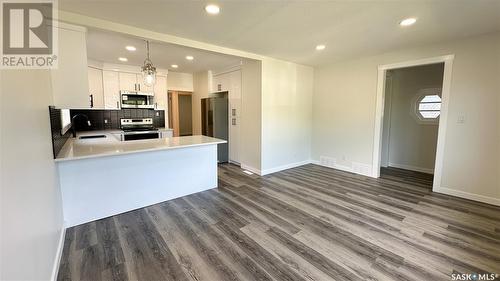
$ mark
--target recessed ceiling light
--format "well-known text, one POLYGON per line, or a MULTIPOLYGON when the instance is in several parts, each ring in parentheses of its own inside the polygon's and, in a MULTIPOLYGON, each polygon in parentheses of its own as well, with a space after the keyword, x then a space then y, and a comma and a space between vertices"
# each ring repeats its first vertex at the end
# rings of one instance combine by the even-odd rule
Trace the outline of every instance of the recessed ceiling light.
POLYGON ((128 59, 124 57, 120 57, 117 59, 123 62, 127 62, 128 60, 128 59))
POLYGON ((194 60, 194 57, 189 55, 185 57, 187 58, 185 59, 190 60, 194 60))
POLYGON ((219 6, 218 6, 214 4, 210 4, 206 6, 205 7, 205 11, 210 14, 214 15, 219 14, 220 10, 219 6))
POLYGON ((317 45, 316 48, 316 50, 323 50, 327 47, 325 45, 321 44, 322 45, 317 45))
POLYGON ((171 67, 174 68, 178 68, 178 65, 174 64, 172 64, 171 67))
POLYGON ((417 19, 415 18, 409 18, 405 19, 400 22, 400 26, 410 26, 416 23, 417 19))
POLYGON ((126 48, 125 46, 126 50, 131 51, 136 51, 136 47, 132 46, 126 46, 126 48))

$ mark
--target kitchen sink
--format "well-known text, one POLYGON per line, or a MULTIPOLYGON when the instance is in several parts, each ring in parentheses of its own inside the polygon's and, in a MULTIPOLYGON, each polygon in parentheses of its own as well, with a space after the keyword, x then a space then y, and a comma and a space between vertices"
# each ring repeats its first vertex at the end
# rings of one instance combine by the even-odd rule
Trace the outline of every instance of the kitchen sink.
POLYGON ((93 139, 102 138, 106 138, 106 135, 88 135, 86 136, 80 136, 79 139, 93 139))

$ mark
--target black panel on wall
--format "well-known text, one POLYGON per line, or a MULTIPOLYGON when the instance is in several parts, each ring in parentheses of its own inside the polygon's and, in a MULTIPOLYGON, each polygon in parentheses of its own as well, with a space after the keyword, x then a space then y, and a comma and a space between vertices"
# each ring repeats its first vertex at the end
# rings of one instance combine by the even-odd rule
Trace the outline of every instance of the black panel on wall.
POLYGON ((49 111, 51 130, 53 150, 53 155, 55 159, 66 142, 71 136, 71 132, 69 129, 63 136, 61 133, 62 128, 61 115, 61 110, 57 109, 53 106, 49 106, 49 111))
POLYGON ((165 110, 139 109, 106 110, 77 109, 79 110, 71 110, 70 114, 72 118, 78 114, 83 115, 75 118, 75 127, 77 131, 99 130, 112 129, 120 129, 120 118, 153 118, 155 128, 156 127, 165 127, 165 110), (87 119, 91 122, 91 126, 88 126, 87 119))

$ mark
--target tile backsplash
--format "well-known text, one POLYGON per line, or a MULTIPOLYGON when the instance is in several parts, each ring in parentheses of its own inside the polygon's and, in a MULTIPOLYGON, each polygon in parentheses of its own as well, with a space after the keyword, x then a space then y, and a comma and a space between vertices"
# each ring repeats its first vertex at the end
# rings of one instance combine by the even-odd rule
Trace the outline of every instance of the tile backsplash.
POLYGON ((139 109, 132 109, 110 110, 89 110, 84 109, 70 110, 70 111, 71 118, 77 114, 83 114, 87 116, 91 123, 91 126, 89 127, 85 118, 75 118, 75 126, 78 131, 100 130, 111 129, 120 129, 120 118, 153 118, 154 126, 157 127, 165 127, 165 110, 139 109))
MULTIPOLYGON (((102 110, 78 109, 70 109, 70 115, 72 119, 75 114, 83 114, 87 116, 91 122, 91 126, 89 127, 85 118, 75 118, 75 126, 77 131, 101 130, 110 129, 120 129, 120 118, 153 118, 154 126, 157 127, 165 127, 165 110, 141 109, 102 110)), ((49 106, 49 111, 54 158, 56 158, 58 154, 68 139, 71 137, 72 131, 68 130, 63 136, 61 133, 62 126, 61 117, 61 109, 58 109, 53 106, 49 106)))
POLYGON ((71 136, 71 132, 69 129, 63 136, 61 133, 62 128, 61 115, 61 110, 56 108, 52 106, 49 106, 49 114, 50 118, 51 132, 53 148, 53 153, 54 159, 62 148, 66 142, 71 136))

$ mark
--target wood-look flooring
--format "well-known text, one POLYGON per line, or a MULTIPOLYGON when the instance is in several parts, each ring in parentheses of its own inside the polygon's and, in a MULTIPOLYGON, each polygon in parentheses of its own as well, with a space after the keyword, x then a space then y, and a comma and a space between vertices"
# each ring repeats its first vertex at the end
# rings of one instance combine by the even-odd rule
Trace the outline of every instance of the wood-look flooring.
POLYGON ((247 175, 236 166, 227 164, 219 166, 219 188, 191 195, 68 229, 58 276, 58 280, 451 280, 451 273, 500 273, 500 208, 431 192, 429 185, 431 181, 394 170, 382 172, 383 178, 373 179, 315 165, 307 165, 266 176, 247 175))

